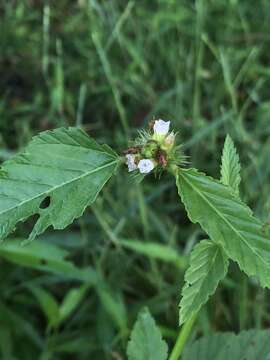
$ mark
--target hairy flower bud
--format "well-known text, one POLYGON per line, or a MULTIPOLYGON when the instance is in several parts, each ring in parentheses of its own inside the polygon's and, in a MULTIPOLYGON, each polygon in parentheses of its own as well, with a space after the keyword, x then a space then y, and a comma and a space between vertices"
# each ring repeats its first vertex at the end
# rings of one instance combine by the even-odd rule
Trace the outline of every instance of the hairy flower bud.
POLYGON ((126 157, 126 163, 128 167, 128 171, 131 172, 137 169, 137 166, 135 162, 135 155, 131 154, 127 154, 126 157))
POLYGON ((153 158, 155 155, 157 151, 159 146, 157 142, 152 140, 151 140, 147 142, 142 151, 142 156, 146 158, 153 158))
POLYGON ((168 151, 172 149, 175 143, 175 138, 176 136, 174 132, 170 132, 172 133, 168 134, 164 140, 162 148, 165 150, 169 150, 168 151))

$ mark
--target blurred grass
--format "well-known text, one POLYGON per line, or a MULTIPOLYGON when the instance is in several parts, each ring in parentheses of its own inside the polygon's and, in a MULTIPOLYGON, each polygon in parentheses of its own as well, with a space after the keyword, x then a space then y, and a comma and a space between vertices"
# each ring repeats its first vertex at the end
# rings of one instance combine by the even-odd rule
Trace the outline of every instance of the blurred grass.
MULTIPOLYGON (((239 150, 243 169, 242 197, 266 223, 270 220, 269 180, 270 174, 269 152, 270 116, 269 81, 270 1, 206 0, 188 1, 180 0, 132 1, 60 0, 56 2, 33 0, 3 0, 0 5, 0 159, 6 160, 27 143, 33 135, 40 131, 64 125, 81 126, 100 141, 107 142, 120 152, 137 131, 154 117, 172 120, 174 128, 180 132, 186 153, 193 165, 215 177, 219 176, 220 155, 225 134, 230 133, 239 150)), ((85 274, 91 266, 91 274, 99 280, 90 287, 91 279, 72 279, 69 272, 58 274, 41 266, 36 268, 25 267, 19 255, 23 249, 13 239, 9 239, 13 253, 6 256, 1 250, 0 349, 2 359, 125 359, 125 348, 129 333, 139 310, 147 304, 168 341, 173 343, 178 329, 178 303, 183 280, 184 264, 193 245, 204 236, 199 228, 190 223, 177 196, 172 177, 165 176, 159 181, 150 177, 138 186, 132 186, 125 171, 121 175, 112 181, 92 208, 74 225, 62 232, 47 232, 43 238, 24 250, 30 257, 41 252, 45 262, 50 260, 43 248, 47 242, 67 251, 68 259, 85 274), (67 301, 68 314, 56 325, 54 316, 67 301)), ((214 330, 238 330, 242 328, 269 326, 269 292, 258 288, 256 281, 249 280, 232 264, 229 275, 207 306, 202 310, 196 328, 198 333, 208 333, 214 330)), ((18 228, 16 237, 26 237, 32 221, 18 228)))

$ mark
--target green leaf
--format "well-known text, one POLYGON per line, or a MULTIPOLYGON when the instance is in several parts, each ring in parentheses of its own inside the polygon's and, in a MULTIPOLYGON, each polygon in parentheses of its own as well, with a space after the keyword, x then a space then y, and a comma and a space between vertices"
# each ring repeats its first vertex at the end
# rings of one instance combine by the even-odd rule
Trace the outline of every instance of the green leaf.
POLYGON ((250 276, 257 276, 260 282, 263 287, 270 287, 270 239, 268 235, 263 232, 263 224, 253 216, 251 210, 237 197, 231 192, 230 188, 201 173, 194 169, 181 169, 177 172, 176 179, 179 193, 185 206, 191 221, 195 223, 199 223, 212 240, 222 245, 228 256, 239 264, 240 268, 250 276))
POLYGON ((229 263, 227 255, 224 252, 221 246, 209 240, 203 240, 193 248, 191 255, 190 265, 185 274, 185 285, 182 291, 182 298, 180 304, 180 324, 183 323, 200 309, 202 305, 206 303, 210 295, 214 293, 220 280, 224 278, 227 272, 229 263))
POLYGON ((0 357, 4 360, 15 360, 16 358, 12 356, 13 351, 13 347, 12 334, 10 330, 2 326, 1 325, 0 332, 0 352, 2 356, 0 357))
POLYGON ((154 320, 147 309, 146 309, 140 313, 132 331, 130 340, 128 344, 127 351, 127 355, 129 360, 166 360, 167 356, 168 348, 166 342, 162 338, 160 331, 156 324, 154 320))
POLYGON ((4 239, 13 229, 19 221, 23 221, 35 214, 40 215, 28 239, 32 240, 51 225, 56 229, 63 229, 77 218, 81 216, 87 206, 93 202, 104 185, 114 172, 119 161, 117 156, 107 145, 99 145, 82 130, 77 128, 59 129, 52 131, 46 131, 33 138, 23 153, 3 163, 0 178, 0 239, 4 239), (45 201, 50 206, 46 207, 45 201))
POLYGON ((265 360, 269 359, 270 349, 270 341, 269 343, 270 334, 270 330, 252 330, 248 331, 244 331, 237 335, 230 333, 218 333, 211 336, 204 337, 198 340, 186 347, 183 353, 183 360, 207 360, 211 359, 220 360, 227 360, 228 356, 232 360, 265 360))
POLYGON ((76 308, 88 289, 88 285, 84 285, 79 288, 75 288, 70 290, 65 297, 61 305, 60 306, 53 296, 49 292, 42 288, 37 286, 28 286, 28 287, 32 292, 35 296, 39 302, 40 306, 47 318, 49 327, 57 327, 67 319, 76 308))
POLYGON ((63 302, 59 308, 59 323, 62 322, 67 319, 76 308, 83 298, 88 288, 88 285, 84 285, 78 288, 74 288, 70 290, 69 291, 64 298, 63 302))
POLYGON ((221 172, 221 181, 224 185, 228 185, 232 188, 236 195, 239 195, 239 187, 241 180, 240 171, 241 173, 241 168, 238 154, 231 138, 228 134, 224 145, 222 157, 221 172))
POLYGON ((1 301, 0 302, 1 326, 6 329, 11 331, 12 335, 12 339, 15 343, 17 347, 18 343, 15 339, 19 339, 13 335, 18 334, 21 339, 25 338, 39 348, 42 348, 43 344, 43 340, 39 334, 37 329, 29 320, 29 316, 27 319, 27 312, 22 316, 21 312, 13 308, 8 299, 9 307, 1 301))
POLYGON ((29 290, 34 294, 38 301, 40 305, 40 306, 47 318, 49 328, 57 326, 59 321, 59 307, 57 302, 55 299, 49 292, 42 288, 37 286, 28 286, 29 290))
POLYGON ((65 259, 70 253, 55 245, 40 241, 30 243, 24 246, 21 245, 21 240, 19 239, 3 243, 0 247, 0 257, 19 265, 53 273, 62 275, 69 278, 75 279, 95 285, 98 281, 98 276, 94 270, 89 267, 82 269, 77 267, 71 262, 65 259))
POLYGON ((182 255, 182 256, 174 249, 168 245, 160 244, 152 242, 144 242, 136 240, 123 239, 118 243, 126 248, 134 251, 140 254, 142 254, 150 258, 158 259, 167 262, 175 264, 178 268, 185 269, 187 264, 186 257, 182 255))
MULTIPOLYGON (((46 360, 50 359, 54 357, 59 358, 68 357, 74 359, 74 352, 77 358, 87 358, 86 356, 91 359, 92 358, 91 353, 97 351, 97 339, 93 336, 89 337, 89 331, 80 328, 77 332, 71 331, 62 331, 58 334, 54 334, 48 341, 48 346, 50 350, 54 354, 44 358, 46 359, 40 358, 39 360, 46 360), (54 353, 61 353, 58 356, 54 353)), ((95 331, 90 328, 90 331, 95 331)))
POLYGON ((125 305, 122 296, 119 292, 113 291, 107 286, 105 282, 100 281, 96 289, 102 304, 107 313, 110 315, 115 324, 120 330, 123 334, 127 328, 127 313, 125 305))

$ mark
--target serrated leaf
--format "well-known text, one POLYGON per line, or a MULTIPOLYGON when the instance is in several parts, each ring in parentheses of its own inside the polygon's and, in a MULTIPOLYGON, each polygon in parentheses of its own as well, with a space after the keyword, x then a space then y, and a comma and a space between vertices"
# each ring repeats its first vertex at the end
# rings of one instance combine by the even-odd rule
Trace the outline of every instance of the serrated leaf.
POLYGON ((130 340, 128 344, 127 351, 127 355, 129 360, 166 360, 167 356, 168 348, 166 342, 162 338, 160 331, 157 326, 154 320, 147 309, 146 309, 140 313, 132 331, 130 340))
POLYGON ((250 276, 257 276, 260 282, 263 287, 270 287, 270 239, 268 235, 263 232, 263 224, 253 216, 251 210, 237 197, 231 192, 230 188, 199 172, 195 169, 180 169, 177 173, 177 184, 179 193, 188 213, 190 220, 195 223, 199 223, 212 240, 222 245, 225 251, 230 258, 238 263, 240 268, 250 276))
POLYGON ((227 360, 228 356, 232 360, 269 360, 270 356, 270 341, 269 343, 270 334, 270 330, 251 330, 249 331, 244 331, 237 335, 230 333, 218 333, 211 336, 204 337, 198 340, 186 347, 183 353, 183 360, 207 360, 211 359, 220 360, 227 360))
POLYGON ((210 295, 214 293, 220 280, 224 278, 227 272, 229 263, 227 255, 224 252, 221 246, 209 240, 203 240, 193 248, 191 255, 190 265, 185 274, 185 284, 182 291, 182 298, 180 304, 180 324, 183 323, 200 309, 202 305, 206 303, 210 295))
POLYGON ((240 171, 241 173, 241 167, 239 157, 231 137, 227 135, 224 145, 222 157, 221 172, 221 182, 225 185, 227 185, 231 187, 235 193, 235 194, 239 195, 239 187, 241 180, 240 171))
POLYGON ((33 138, 23 153, 4 163, 0 175, 0 239, 4 239, 13 229, 19 221, 23 221, 35 214, 40 215, 33 229, 29 239, 33 239, 51 225, 56 229, 63 229, 77 218, 81 216, 87 206, 93 202, 104 185, 112 175, 119 161, 117 155, 106 145, 99 145, 82 130, 77 128, 61 129, 44 132, 33 138), (48 208, 40 208, 45 198, 49 203, 48 208))

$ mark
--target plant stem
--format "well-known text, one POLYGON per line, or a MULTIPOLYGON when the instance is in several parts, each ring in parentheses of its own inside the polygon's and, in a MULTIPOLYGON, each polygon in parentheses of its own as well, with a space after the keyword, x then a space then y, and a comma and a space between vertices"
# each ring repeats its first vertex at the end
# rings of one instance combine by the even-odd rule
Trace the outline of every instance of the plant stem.
POLYGON ((185 323, 180 331, 177 339, 171 354, 169 358, 169 360, 179 360, 180 357, 182 353, 184 347, 192 329, 198 313, 196 313, 185 323))
POLYGON ((247 302, 248 296, 248 282, 245 274, 241 273, 240 274, 241 278, 240 279, 239 299, 239 329, 240 331, 245 329, 247 325, 248 313, 248 300, 247 302))

